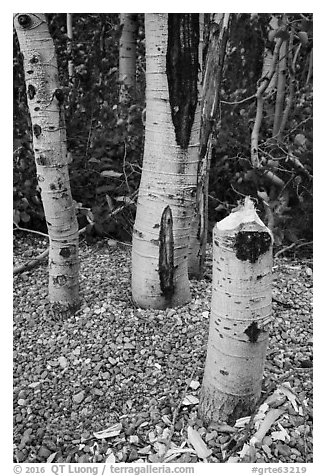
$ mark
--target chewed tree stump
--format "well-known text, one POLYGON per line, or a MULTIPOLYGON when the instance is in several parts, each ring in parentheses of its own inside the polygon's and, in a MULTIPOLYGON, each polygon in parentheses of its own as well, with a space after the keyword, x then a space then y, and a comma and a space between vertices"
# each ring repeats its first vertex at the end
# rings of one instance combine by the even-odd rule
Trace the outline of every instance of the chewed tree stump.
POLYGON ((237 418, 249 415, 260 397, 264 366, 272 308, 272 234, 258 216, 250 198, 246 197, 245 202, 238 210, 216 224, 213 231, 213 278, 210 325, 205 369, 199 407, 201 417, 208 423, 215 421, 223 421, 234 422, 237 418))

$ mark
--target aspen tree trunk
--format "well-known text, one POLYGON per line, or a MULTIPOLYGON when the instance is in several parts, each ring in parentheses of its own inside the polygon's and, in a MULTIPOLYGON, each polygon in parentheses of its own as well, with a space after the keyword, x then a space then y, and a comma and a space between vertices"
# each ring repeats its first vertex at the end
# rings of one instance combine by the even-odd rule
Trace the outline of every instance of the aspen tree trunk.
MULTIPOLYGON (((296 52, 293 59, 293 51, 294 29, 293 25, 291 28, 287 54, 289 81, 288 95, 286 99, 286 105, 283 112, 282 118, 278 132, 278 140, 281 141, 283 133, 287 125, 294 98, 296 81, 295 75, 296 67, 296 62, 297 54, 296 52)), ((301 48, 301 43, 297 48, 297 52, 301 48)))
MULTIPOLYGON (((263 65, 261 78, 268 77, 270 72, 273 67, 274 58, 273 51, 275 46, 276 36, 279 27, 278 18, 273 15, 269 23, 268 41, 266 41, 266 45, 264 51, 263 65)), ((271 78, 268 80, 268 84, 266 88, 266 94, 270 93, 276 90, 277 85, 278 69, 278 62, 275 66, 275 71, 271 78)))
POLYGON ((309 57, 309 63, 308 72, 305 85, 308 86, 312 76, 313 68, 313 50, 312 48, 309 57))
POLYGON ((71 57, 72 51, 73 30, 72 25, 72 19, 73 15, 71 13, 67 13, 67 36, 68 40, 67 47, 67 52, 69 57, 68 62, 68 75, 70 83, 73 84, 74 82, 74 67, 73 62, 71 57))
POLYGON ((125 13, 121 13, 120 16, 121 33, 119 45, 119 70, 120 92, 120 102, 128 102, 135 92, 136 72, 136 46, 138 23, 137 18, 137 14, 125 13))
POLYGON ((195 214, 192 221, 190 234, 189 257, 189 261, 188 265, 190 278, 199 279, 203 277, 206 253, 208 226, 208 202, 209 180, 209 174, 211 161, 212 149, 211 142, 209 141, 206 152, 205 157, 199 161, 197 175, 196 199, 195 206, 195 214))
MULTIPOLYGON (((264 95, 276 71, 279 56, 279 52, 283 41, 282 37, 278 37, 276 41, 273 53, 273 58, 268 71, 265 71, 259 82, 258 82, 256 94, 256 113, 255 120, 252 131, 251 136, 251 162, 253 167, 257 169, 262 168, 262 161, 259 155, 259 134, 261 125, 263 120, 264 106, 264 95)), ((282 33, 281 27, 280 32, 282 33)))
POLYGON ((209 177, 211 153, 210 146, 210 140, 220 101, 220 92, 225 54, 226 44, 227 43, 230 14, 213 14, 204 78, 201 96, 202 96, 200 141, 199 150, 199 160, 197 176, 197 182, 195 215, 192 223, 190 240, 189 261, 189 273, 191 277, 201 278, 204 270, 204 266, 206 251, 208 224, 208 199, 209 177))
MULTIPOLYGON (((268 75, 269 72, 272 66, 273 60, 273 53, 270 49, 266 48, 265 48, 263 61, 262 78, 268 75)), ((277 83, 277 74, 278 66, 275 73, 272 77, 266 89, 266 93, 269 93, 275 89, 276 89, 277 83)))
POLYGON ((272 302, 272 238, 268 229, 259 218, 250 199, 246 197, 245 204, 236 211, 215 225, 213 236, 213 284, 209 335, 206 362, 199 407, 200 415, 206 422, 217 421, 227 421, 231 422, 240 417, 250 415, 260 395, 268 336, 268 327, 271 320, 272 302))
POLYGON ((137 305, 147 308, 165 308, 184 304, 190 300, 190 293, 188 275, 188 251, 190 227, 193 214, 198 158, 199 130, 195 128, 195 118, 198 96, 197 89, 199 26, 198 14, 145 14, 146 46, 146 117, 145 144, 142 175, 138 197, 138 203, 133 236, 132 259, 132 287, 133 299, 137 305))
POLYGON ((40 188, 50 241, 49 258, 49 300, 63 309, 77 307, 79 297, 78 272, 79 268, 78 249, 78 225, 71 193, 68 170, 68 162, 66 146, 66 132, 62 106, 63 100, 63 91, 59 88, 57 63, 53 41, 50 35, 45 14, 30 14, 20 13, 14 15, 14 22, 21 50, 24 57, 24 66, 27 96, 33 131, 33 141, 38 183, 40 188))
MULTIPOLYGON (((206 235, 204 229, 206 222, 208 191, 207 192, 207 200, 204 190, 209 180, 205 180, 208 174, 202 169, 207 167, 207 160, 199 161, 198 162, 196 195, 194 216, 191 224, 189 245, 188 268, 189 278, 196 278, 200 280, 204 265, 207 233, 206 235)), ((204 13, 199 13, 199 38, 198 61, 199 65, 198 84, 198 103, 195 115, 194 127, 200 128, 201 120, 202 86, 203 88, 204 66, 203 58, 204 46, 204 31, 205 27, 204 18, 204 13)), ((199 157, 199 141, 197 152, 199 157)))
POLYGON ((279 55, 278 75, 277 84, 277 90, 276 99, 274 120, 273 127, 273 136, 276 137, 279 135, 281 125, 283 116, 286 82, 287 66, 287 62, 288 42, 284 40, 280 48, 279 55))

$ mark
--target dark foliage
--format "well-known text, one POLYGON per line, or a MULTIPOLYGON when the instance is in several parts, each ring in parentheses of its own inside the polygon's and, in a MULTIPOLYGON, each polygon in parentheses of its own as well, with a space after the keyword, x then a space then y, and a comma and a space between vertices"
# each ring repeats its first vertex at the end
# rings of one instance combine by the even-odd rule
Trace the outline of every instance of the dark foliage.
MULTIPOLYGON (((70 174, 72 193, 77 204, 78 218, 81 226, 85 226, 90 220, 96 222, 93 231, 98 235, 114 235, 124 240, 129 239, 135 208, 134 204, 130 199, 130 205, 117 217, 112 217, 112 211, 123 204, 138 188, 141 170, 141 163, 143 144, 143 131, 142 112, 144 108, 144 39, 143 22, 140 15, 139 34, 137 53, 137 90, 132 103, 120 105, 118 101, 119 84, 118 71, 119 18, 117 14, 74 14, 72 51, 69 57, 67 51, 66 14, 49 14, 48 18, 51 34, 54 40, 58 59, 60 81, 64 95, 67 133, 67 145, 73 159, 70 169, 70 174), (73 85, 69 82, 67 65, 70 58, 73 62, 75 75, 73 85)), ((35 224, 31 217, 44 218, 43 211, 37 187, 31 140, 22 63, 18 45, 15 40, 14 57, 14 137, 16 141, 14 169, 15 185, 15 201, 14 205, 16 222, 26 221, 31 227, 35 224), (21 160, 28 155, 28 164, 21 160), (35 194, 37 203, 33 204, 35 194), (24 180, 26 174, 28 180, 24 180)))
MULTIPOLYGON (((249 194, 255 199, 264 221, 268 222, 265 197, 269 200, 269 211, 273 217, 273 228, 276 244, 312 239, 312 81, 309 77, 309 59, 312 46, 312 15, 288 14, 289 26, 295 26, 294 47, 303 41, 296 60, 294 100, 281 143, 276 144, 272 137, 275 93, 270 95, 264 104, 264 118, 260 132, 260 154, 266 159, 263 168, 258 171, 253 169, 250 160, 250 138, 256 112, 256 99, 242 101, 254 95, 262 72, 264 47, 267 43, 270 16, 266 14, 239 14, 233 17, 224 68, 220 110, 215 124, 209 198, 209 218, 211 225, 225 217, 243 196, 249 194), (285 184, 282 190, 276 189, 266 177, 268 171, 277 175, 285 184)), ((137 44, 137 87, 134 97, 127 103, 119 104, 118 52, 120 31, 118 14, 73 14, 73 37, 71 53, 67 52, 66 14, 48 14, 50 31, 55 43, 66 115, 68 149, 73 159, 70 168, 72 194, 77 204, 78 216, 81 228, 93 221, 92 233, 102 236, 114 236, 126 240, 130 240, 135 210, 134 198, 140 182, 144 134, 145 58, 143 14, 138 15, 139 24, 137 44), (72 84, 68 79, 68 60, 73 60, 75 76, 72 84), (127 206, 119 214, 111 213, 127 202, 127 206)), ((14 33, 14 222, 46 232, 43 210, 36 179, 22 62, 17 40, 14 33)), ((286 92, 288 96, 289 80, 286 92)))
MULTIPOLYGON (((264 118, 260 133, 260 154, 266 158, 266 164, 260 171, 253 169, 250 158, 250 139, 256 112, 256 99, 240 102, 255 95, 257 85, 262 73, 264 44, 266 44, 268 22, 271 17, 267 14, 242 14, 234 17, 231 27, 229 43, 225 61, 224 81, 222 85, 220 114, 215 127, 215 141, 210 178, 210 219, 212 224, 225 217, 244 195, 250 195, 255 198, 264 222, 268 222, 262 198, 266 196, 270 199, 270 210, 273 215, 273 228, 276 244, 280 244, 284 241, 295 242, 301 239, 312 240, 312 82, 307 83, 309 64, 309 56, 312 46, 312 17, 307 21, 303 21, 299 14, 289 15, 290 24, 295 24, 297 33, 306 30, 308 37, 308 43, 302 47, 297 58, 295 76, 295 94, 287 125, 281 143, 276 144, 272 137, 273 119, 276 92, 264 102, 264 118), (275 188, 266 177, 267 170, 275 173, 285 184, 281 190, 275 188)), ((295 46, 301 40, 295 37, 295 46)))

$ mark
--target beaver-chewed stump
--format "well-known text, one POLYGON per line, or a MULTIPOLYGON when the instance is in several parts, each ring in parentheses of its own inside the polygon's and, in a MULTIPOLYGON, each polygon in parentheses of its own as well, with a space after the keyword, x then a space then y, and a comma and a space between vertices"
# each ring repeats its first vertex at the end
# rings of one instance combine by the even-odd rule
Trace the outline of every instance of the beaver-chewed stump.
POLYGON ((213 280, 210 325, 206 362, 199 407, 200 416, 207 423, 214 421, 225 421, 232 423, 238 418, 251 414, 260 396, 268 337, 268 330, 271 319, 272 305, 272 234, 258 216, 250 198, 246 197, 244 203, 233 213, 215 225, 213 233, 213 280))

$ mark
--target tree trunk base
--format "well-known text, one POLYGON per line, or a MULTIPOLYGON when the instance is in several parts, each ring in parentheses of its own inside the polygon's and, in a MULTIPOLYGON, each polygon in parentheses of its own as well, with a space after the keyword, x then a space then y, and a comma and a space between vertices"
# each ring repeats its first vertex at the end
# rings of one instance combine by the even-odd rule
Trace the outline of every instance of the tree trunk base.
POLYGON ((164 310, 170 308, 174 308, 186 305, 187 303, 191 301, 191 295, 189 290, 184 290, 182 295, 175 294, 169 299, 163 296, 161 297, 155 297, 151 298, 147 296, 144 298, 140 297, 137 292, 137 297, 133 296, 133 302, 135 306, 144 309, 149 309, 164 310))
POLYGON ((203 383, 199 407, 199 415, 207 425, 209 425, 214 422, 225 422, 232 426, 238 418, 251 415, 255 408, 258 400, 260 396, 260 392, 258 392, 254 395, 244 396, 239 396, 227 394, 215 388, 208 386, 203 383))
POLYGON ((70 317, 76 313, 80 306, 80 301, 71 304, 63 303, 49 303, 49 306, 47 314, 49 319, 56 322, 64 321, 66 318, 70 317))

